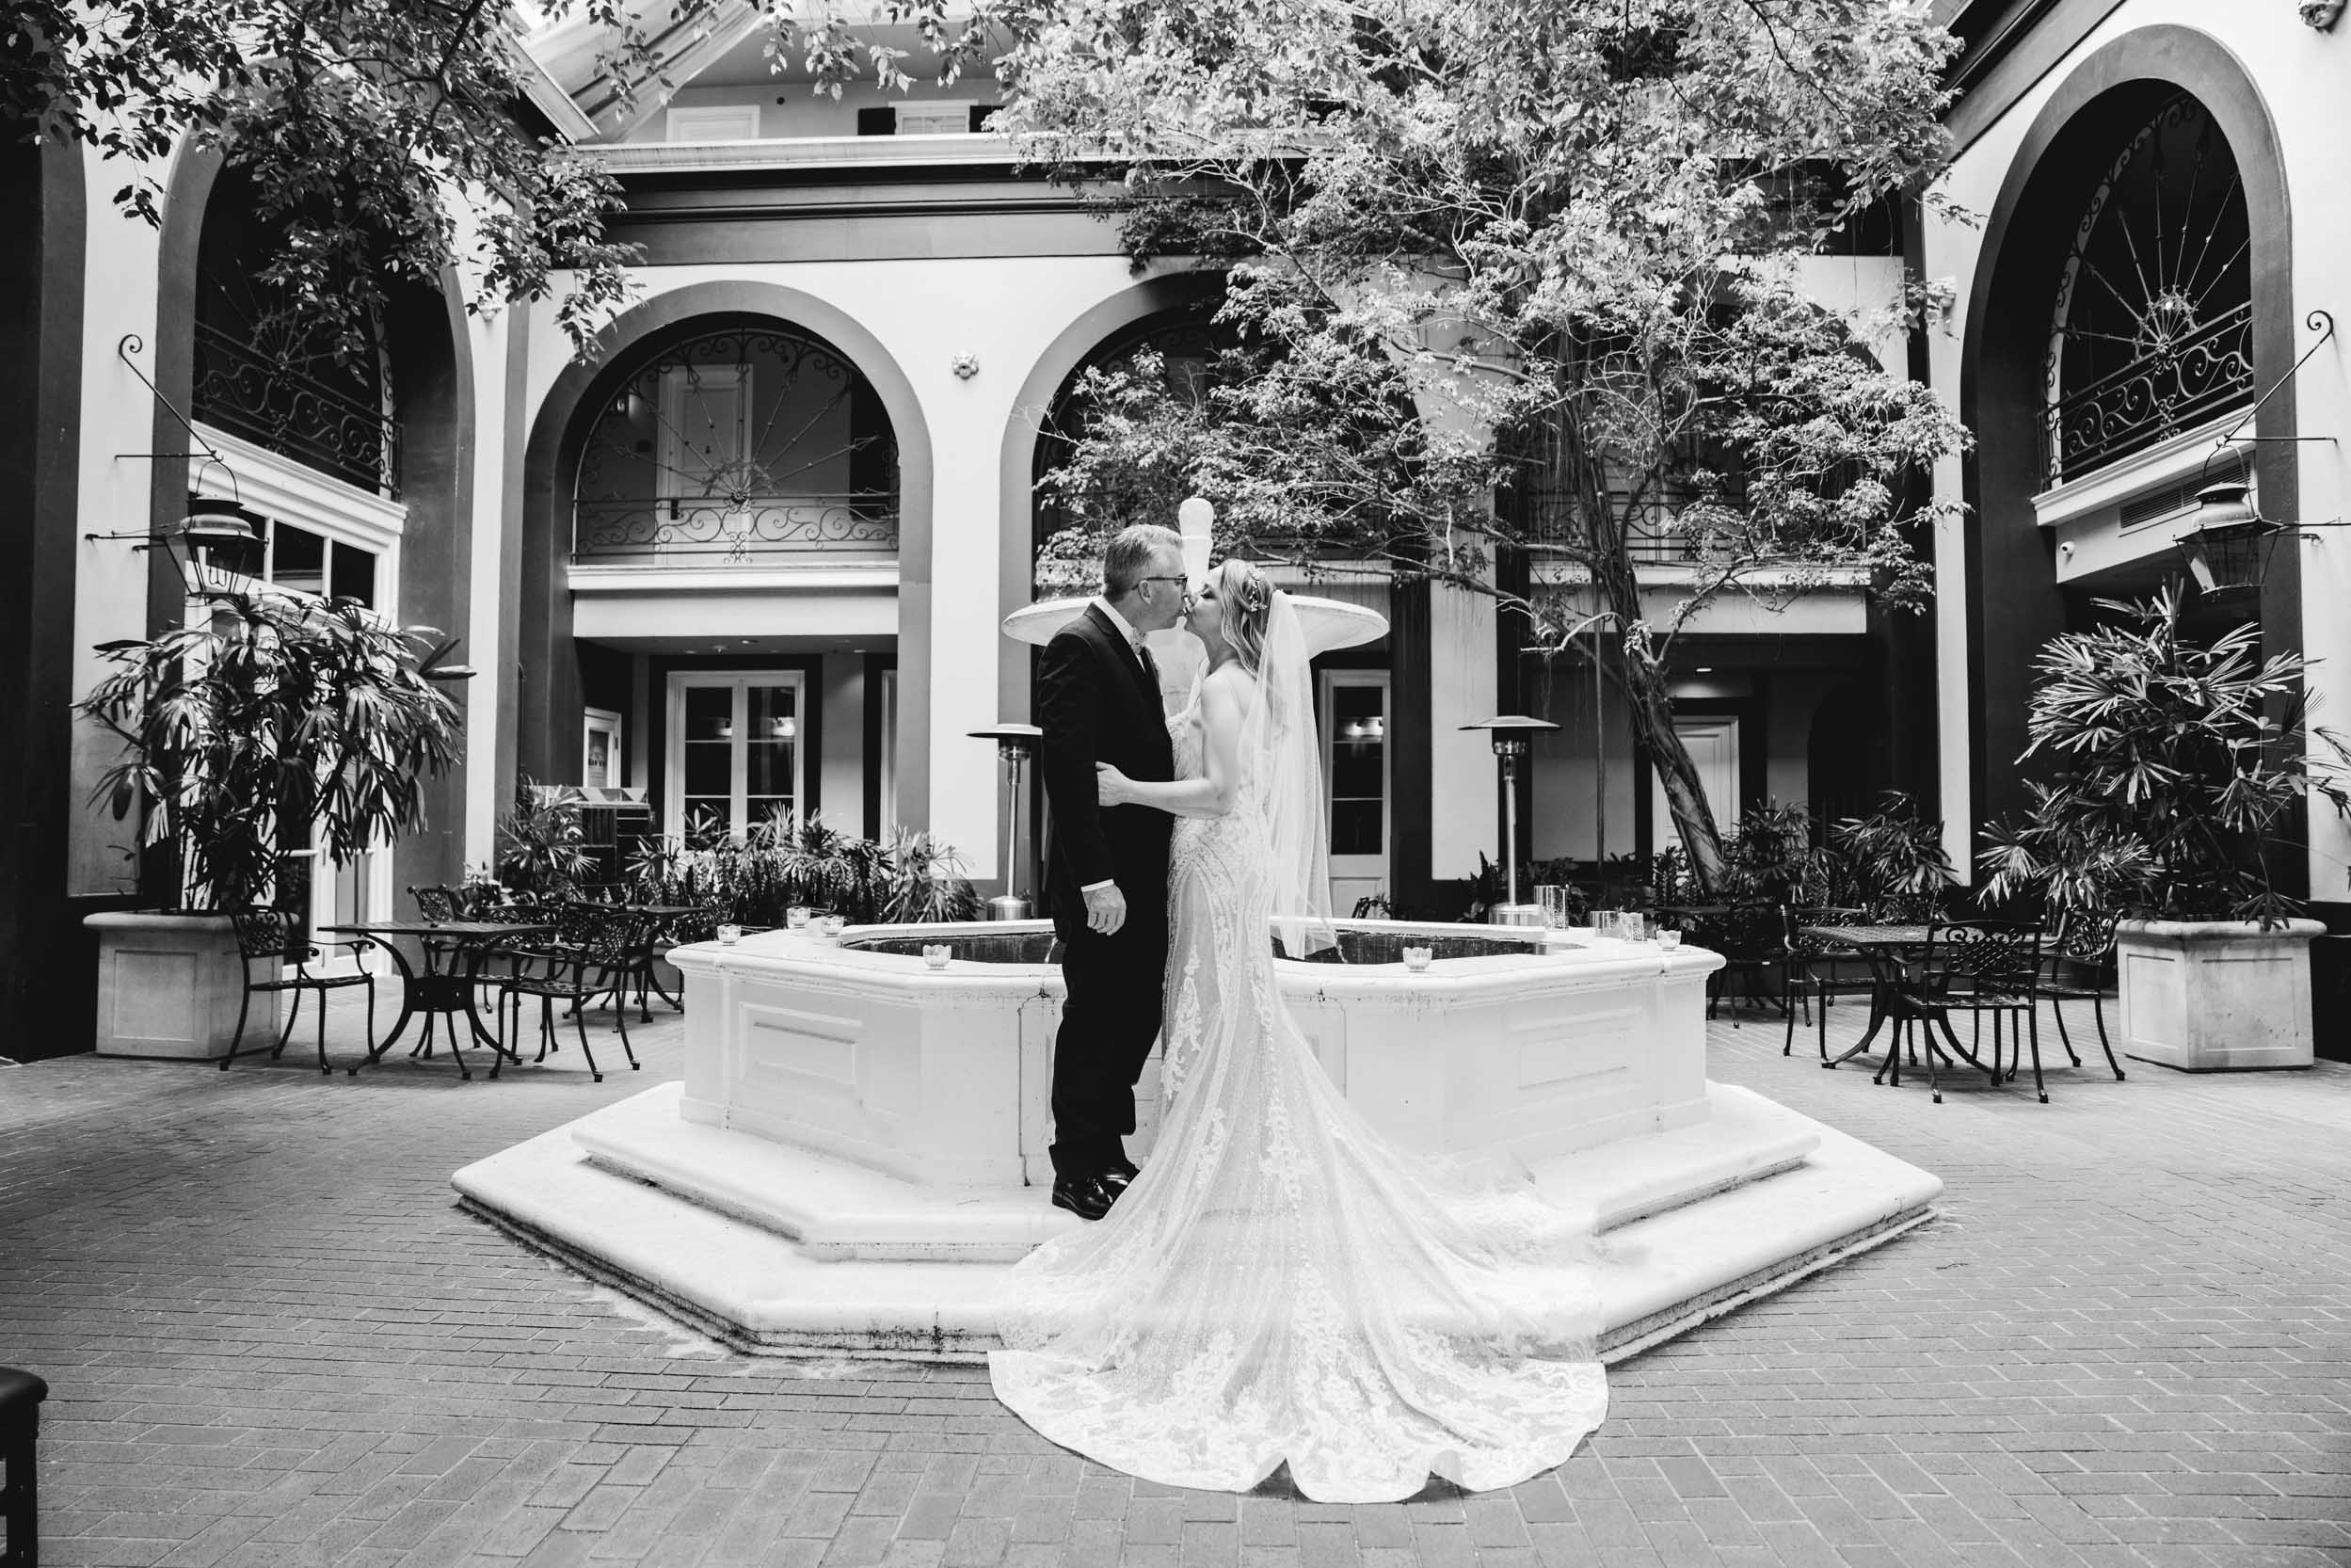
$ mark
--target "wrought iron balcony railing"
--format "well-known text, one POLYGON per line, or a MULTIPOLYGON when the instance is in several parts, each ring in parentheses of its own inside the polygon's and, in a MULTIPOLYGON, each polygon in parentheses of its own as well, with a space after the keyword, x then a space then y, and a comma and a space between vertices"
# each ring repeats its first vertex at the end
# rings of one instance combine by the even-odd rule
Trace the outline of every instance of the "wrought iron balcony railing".
POLYGON ((2145 356, 2077 390, 2062 392, 2047 408, 2042 426, 2043 472, 2046 484, 2053 487, 2167 440, 2248 399, 2254 387, 2250 302, 2224 313, 2159 351, 2145 356))
POLYGON ((616 498, 575 503, 573 560, 582 564, 701 567, 768 563, 813 552, 893 554, 898 545, 899 517, 895 494, 866 494, 686 498, 616 498))
POLYGON ((387 496, 398 494, 401 457, 399 425, 379 407, 372 407, 286 366, 216 328, 199 322, 194 334, 193 401, 196 417, 319 472, 387 496))

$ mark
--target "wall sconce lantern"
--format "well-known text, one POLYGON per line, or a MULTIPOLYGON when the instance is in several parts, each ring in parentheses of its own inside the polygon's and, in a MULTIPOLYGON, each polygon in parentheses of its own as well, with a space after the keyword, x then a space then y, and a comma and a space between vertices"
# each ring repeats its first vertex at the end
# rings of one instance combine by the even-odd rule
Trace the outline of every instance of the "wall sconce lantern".
MULTIPOLYGON (((2208 597, 2259 589, 2279 534, 2295 531, 2292 523, 2263 518, 2253 503, 2249 480, 2240 476, 2199 487, 2198 508, 2191 526, 2173 539, 2199 590, 2208 597)), ((2319 335, 2295 361, 2217 439, 2203 470, 2234 441, 2334 442, 2332 436, 2240 434, 2276 392, 2336 333, 2331 313, 2313 308, 2304 318, 2305 328, 2319 335)))
POLYGON ((161 547, 177 566, 189 598, 218 598, 237 591, 244 580, 257 574, 263 540, 252 515, 238 500, 234 475, 218 457, 209 457, 200 466, 187 514, 173 523, 143 533, 88 534, 88 540, 130 540, 137 552, 161 547))
POLYGON ((2260 516, 2251 502, 2249 486, 2241 478, 2208 485, 2198 492, 2199 504, 2191 526, 2173 540, 2199 591, 2208 596, 2258 590, 2281 526, 2260 516))

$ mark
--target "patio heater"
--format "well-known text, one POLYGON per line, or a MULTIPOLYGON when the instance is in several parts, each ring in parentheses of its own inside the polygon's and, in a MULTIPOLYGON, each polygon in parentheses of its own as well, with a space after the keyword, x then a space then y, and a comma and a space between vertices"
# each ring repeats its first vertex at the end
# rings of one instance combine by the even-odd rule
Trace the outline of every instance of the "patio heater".
POLYGON ((1504 802, 1503 855, 1506 874, 1504 902, 1491 914, 1492 924, 1543 924, 1543 915, 1540 905, 1520 904, 1517 897, 1515 855, 1516 783, 1520 761, 1529 756, 1531 732, 1559 729, 1559 724, 1525 715, 1502 715, 1479 723, 1462 726, 1463 730, 1484 730, 1490 734, 1493 750, 1499 762, 1504 802))
POLYGON ((1043 733, 1039 727, 1015 723, 989 727, 968 732, 972 738, 994 740, 1004 765, 1007 784, 1004 856, 1005 893, 988 901, 986 918, 991 920, 1019 920, 1033 918, 1033 901, 1020 891, 1021 868, 1017 863, 1024 775, 1027 762, 1043 733))

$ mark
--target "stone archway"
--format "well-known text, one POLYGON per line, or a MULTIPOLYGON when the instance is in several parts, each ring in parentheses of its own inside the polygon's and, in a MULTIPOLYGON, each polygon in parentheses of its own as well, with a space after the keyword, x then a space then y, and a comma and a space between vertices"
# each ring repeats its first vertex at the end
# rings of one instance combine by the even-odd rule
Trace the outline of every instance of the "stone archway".
MULTIPOLYGON (((502 778, 518 769, 547 780, 576 776, 581 737, 578 723, 555 720, 581 708, 580 675, 571 642, 571 603, 566 577, 567 504, 593 419, 629 376, 641 345, 692 330, 692 323, 761 321, 787 325, 822 341, 856 369, 878 398, 896 443, 898 462, 898 657, 903 670, 928 667, 932 636, 932 452, 927 424, 910 380, 874 334, 838 307, 802 290, 767 281, 724 280, 689 284, 657 296, 624 313, 600 333, 597 359, 568 364, 532 415, 522 471, 522 519, 513 656, 500 659, 500 712, 517 714, 512 756, 501 749, 502 778)), ((899 688, 894 762, 900 823, 916 829, 928 826, 930 701, 926 682, 907 680, 899 688)))
MULTIPOLYGON (((397 497, 406 512, 401 539, 402 568, 393 602, 377 606, 402 624, 432 626, 453 636, 468 632, 471 616, 475 430, 473 372, 462 288, 453 266, 431 288, 414 285, 393 290, 383 325, 401 453, 397 497)), ((168 184, 158 261, 154 378, 160 393, 151 451, 184 453, 188 438, 165 404, 194 410, 200 283, 207 217, 216 199, 235 200, 236 185, 224 185, 225 160, 216 152, 187 148, 176 158, 168 184)), ((456 771, 423 784, 426 828, 395 843, 390 872, 393 887, 457 882, 464 872, 465 795, 462 762, 456 771)), ((191 475, 184 457, 164 456, 152 463, 151 525, 166 527, 185 513, 191 475)), ((184 611, 184 590, 173 565, 160 550, 150 553, 148 622, 151 632, 175 620, 184 611)), ((471 650, 468 659, 482 664, 488 650, 471 650)))
MULTIPOLYGON (((1968 506, 1966 608, 1972 812, 1977 822, 2023 810, 2025 779, 2011 762, 2024 749, 2023 709, 2032 660, 2044 641, 2066 629, 2067 605, 2056 585, 2050 543, 2035 525, 2031 499, 2043 486, 2041 437, 2052 298, 2086 205, 2127 136, 2184 93, 2208 114, 2242 173, 2250 237, 2253 381, 2267 389, 2292 362, 2295 354, 2290 212, 2276 132, 2260 93, 2239 61, 2213 38, 2191 28, 2167 25, 2135 30, 2091 55, 2060 85, 2027 130, 1985 224, 1961 353, 1960 414, 1978 440, 1962 472, 1968 506)), ((2265 643, 2271 652, 2300 647, 2299 569, 2294 551, 2275 554, 2261 601, 2265 643)), ((2295 448, 2264 441, 2256 459, 2265 508, 2287 517, 2297 511, 2295 448)), ((2295 416, 2290 382, 2261 407, 2257 429, 2263 437, 2291 433, 2295 416)))

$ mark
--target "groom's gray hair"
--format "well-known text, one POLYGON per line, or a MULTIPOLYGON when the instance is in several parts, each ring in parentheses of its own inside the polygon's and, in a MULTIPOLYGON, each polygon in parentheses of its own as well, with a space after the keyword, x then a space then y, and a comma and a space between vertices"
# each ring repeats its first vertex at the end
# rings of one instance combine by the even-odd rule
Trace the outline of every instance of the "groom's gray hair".
POLYGON ((1103 593, 1106 599, 1116 600, 1132 591, 1149 569, 1154 552, 1164 549, 1181 552, 1182 538, 1176 531, 1163 525, 1136 524, 1125 528, 1111 540, 1104 552, 1102 568, 1103 593))

